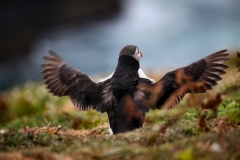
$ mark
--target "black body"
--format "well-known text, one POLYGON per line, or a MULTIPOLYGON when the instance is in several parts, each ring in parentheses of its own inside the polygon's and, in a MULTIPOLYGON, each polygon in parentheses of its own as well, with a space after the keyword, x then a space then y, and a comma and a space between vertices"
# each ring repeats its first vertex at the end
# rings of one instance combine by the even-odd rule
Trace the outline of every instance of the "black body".
POLYGON ((118 64, 112 78, 111 83, 112 90, 113 94, 116 98, 121 98, 125 95, 127 94, 131 94, 132 95, 134 93, 136 85, 137 85, 139 77, 138 74, 138 69, 140 68, 139 63, 137 60, 130 56, 126 55, 123 55, 119 57, 118 64))
MULTIPOLYGON (((140 69, 139 63, 136 59, 130 56, 126 55, 121 55, 119 58, 117 67, 116 68, 115 72, 112 77, 111 81, 111 85, 112 91, 114 98, 114 104, 111 109, 107 111, 109 119, 110 126, 114 134, 115 133, 120 133, 135 129, 141 127, 143 124, 145 116, 145 111, 143 110, 139 107, 138 106, 134 100, 135 93, 138 92, 136 87, 138 84, 139 77, 138 72, 139 67, 140 69)), ((147 105, 146 108, 148 108, 149 107, 147 105)))

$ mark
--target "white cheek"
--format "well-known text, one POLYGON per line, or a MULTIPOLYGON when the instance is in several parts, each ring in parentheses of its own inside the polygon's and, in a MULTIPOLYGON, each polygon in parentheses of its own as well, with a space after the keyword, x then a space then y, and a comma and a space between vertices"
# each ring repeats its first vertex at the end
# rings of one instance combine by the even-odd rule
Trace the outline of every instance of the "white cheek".
POLYGON ((137 56, 139 59, 140 60, 142 58, 140 53, 138 53, 137 56))
POLYGON ((131 57, 134 57, 139 63, 141 58, 140 54, 135 54, 131 57))

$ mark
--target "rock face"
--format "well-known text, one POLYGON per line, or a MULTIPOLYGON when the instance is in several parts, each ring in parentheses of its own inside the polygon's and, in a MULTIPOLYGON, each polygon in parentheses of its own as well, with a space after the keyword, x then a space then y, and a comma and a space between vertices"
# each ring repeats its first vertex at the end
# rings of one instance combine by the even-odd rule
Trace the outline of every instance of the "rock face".
POLYGON ((38 36, 43 31, 52 26, 63 23, 80 23, 87 20, 95 17, 99 15, 110 13, 118 13, 121 8, 121 4, 120 0, 67 0, 69 1, 61 0, 57 1, 37 0, 32 1, 30 0, 24 1, 12 0, 7 1, 0 1, 0 18, 1 22, 0 31, 0 62, 7 61, 15 60, 24 55, 27 55, 30 47, 32 43, 38 36))

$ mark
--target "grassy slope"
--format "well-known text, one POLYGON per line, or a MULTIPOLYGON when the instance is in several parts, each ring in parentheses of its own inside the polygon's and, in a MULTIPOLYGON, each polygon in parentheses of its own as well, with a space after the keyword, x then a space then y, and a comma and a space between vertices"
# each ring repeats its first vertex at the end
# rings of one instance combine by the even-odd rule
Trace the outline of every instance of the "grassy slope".
POLYGON ((0 94, 0 159, 96 159, 179 159, 184 160, 207 159, 240 159, 240 93, 240 81, 238 81, 239 75, 235 70, 231 70, 218 87, 215 87, 213 91, 209 92, 203 96, 196 94, 197 100, 192 100, 190 96, 174 109, 170 110, 152 111, 147 115, 145 124, 143 128, 128 133, 109 136, 108 131, 107 115, 98 113, 94 111, 83 112, 75 109, 67 98, 59 98, 51 96, 41 84, 33 83, 29 82, 21 86, 0 94), (200 102, 205 102, 205 104, 210 104, 211 108, 203 109, 200 102), (222 99, 220 103, 215 102, 217 93, 221 95, 222 99))

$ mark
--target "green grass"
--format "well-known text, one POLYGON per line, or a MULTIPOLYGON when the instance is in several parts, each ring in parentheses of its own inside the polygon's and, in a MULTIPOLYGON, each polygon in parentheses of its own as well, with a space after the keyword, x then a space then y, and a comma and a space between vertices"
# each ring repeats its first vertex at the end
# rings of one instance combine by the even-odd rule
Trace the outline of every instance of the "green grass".
POLYGON ((70 108, 70 111, 66 111, 62 110, 65 103, 70 100, 66 97, 61 97, 61 98, 53 96, 46 90, 44 85, 36 83, 28 82, 19 87, 16 87, 11 90, 1 94, 0 99, 0 106, 1 110, 0 115, 0 127, 19 129, 26 126, 32 127, 55 126, 60 125, 66 128, 81 129, 88 129, 96 126, 107 120, 105 117, 93 110, 86 112, 80 112, 79 109, 77 113, 73 108, 70 108))

